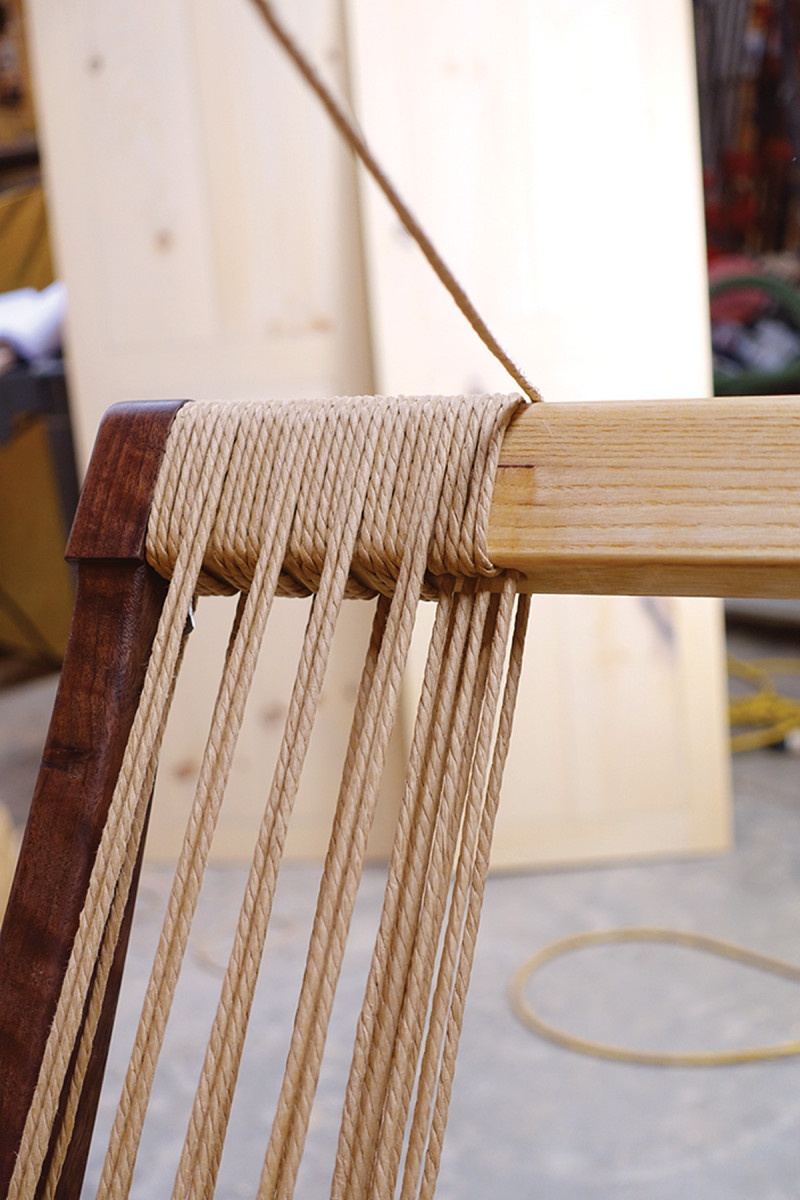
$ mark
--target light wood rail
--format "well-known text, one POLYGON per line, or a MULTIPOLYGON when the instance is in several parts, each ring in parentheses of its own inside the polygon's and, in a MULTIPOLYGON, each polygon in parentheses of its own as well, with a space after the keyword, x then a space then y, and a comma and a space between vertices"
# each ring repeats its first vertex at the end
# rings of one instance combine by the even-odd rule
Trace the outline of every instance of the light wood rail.
POLYGON ((609 594, 800 597, 800 397, 781 396, 650 402, 544 403, 527 407, 513 420, 503 444, 489 523, 489 554, 496 566, 517 568, 526 578, 528 591, 609 594))

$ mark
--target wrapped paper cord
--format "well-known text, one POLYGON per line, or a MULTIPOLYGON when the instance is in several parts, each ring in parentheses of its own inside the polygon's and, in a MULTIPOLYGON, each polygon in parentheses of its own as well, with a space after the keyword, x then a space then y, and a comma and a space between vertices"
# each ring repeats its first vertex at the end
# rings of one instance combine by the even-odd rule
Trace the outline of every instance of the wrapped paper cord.
POLYGON ((97 1194, 117 1200, 129 1194, 156 1068, 267 619, 275 594, 313 595, 280 751, 265 805, 239 921, 175 1178, 174 1200, 214 1194, 287 830, 322 688, 338 612, 346 597, 378 597, 351 729, 282 1086, 265 1152, 258 1195, 271 1198, 294 1195, 343 955, 418 604, 426 596, 437 605, 381 919, 347 1085, 336 1161, 331 1163, 333 1197, 388 1196, 402 1176, 403 1197, 433 1194, 521 659, 527 606, 510 575, 498 576, 486 553, 486 525, 500 442, 519 397, 375 398, 297 402, 185 405, 174 421, 156 490, 148 534, 148 558, 171 581, 144 689, 98 856, 10 1193, 14 1200, 55 1193, 130 879, 194 593, 240 593, 192 808, 97 1194), (70 1099, 59 1129, 53 1129, 65 1080, 70 1099), (41 1178, 54 1132, 57 1142, 43 1185, 41 1178), (79 1069, 67 1075, 76 1043, 79 1069))

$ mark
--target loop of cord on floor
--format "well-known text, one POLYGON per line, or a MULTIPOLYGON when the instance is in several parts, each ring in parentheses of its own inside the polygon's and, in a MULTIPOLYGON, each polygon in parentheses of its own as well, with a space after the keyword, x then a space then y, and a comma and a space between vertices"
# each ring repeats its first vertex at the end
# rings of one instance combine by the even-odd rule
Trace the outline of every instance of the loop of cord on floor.
POLYGON ((800 983, 800 967, 781 959, 765 955, 726 941, 691 932, 645 926, 584 932, 565 937, 551 943, 529 958, 515 971, 510 983, 510 998, 513 1011, 522 1023, 541 1037, 571 1051, 614 1062, 648 1066, 675 1067, 708 1067, 769 1061, 800 1055, 800 1040, 795 1039, 770 1045, 695 1052, 673 1052, 643 1051, 580 1037, 546 1020, 535 1011, 526 996, 526 988, 532 976, 554 959, 591 947, 624 943, 664 943, 680 946, 727 959, 749 967, 800 983))

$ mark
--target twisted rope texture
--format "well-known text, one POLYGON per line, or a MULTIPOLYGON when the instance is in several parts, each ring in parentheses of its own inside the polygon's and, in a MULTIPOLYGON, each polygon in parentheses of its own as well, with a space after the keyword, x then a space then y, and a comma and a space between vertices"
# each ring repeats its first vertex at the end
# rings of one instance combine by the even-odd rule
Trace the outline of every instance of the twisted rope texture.
POLYGON ((379 596, 348 744, 284 1076, 263 1163, 258 1198, 293 1197, 333 1003, 419 601, 435 598, 437 606, 376 944, 357 1030, 330 1196, 350 1200, 393 1195, 399 1182, 406 1199, 433 1194, 521 659, 527 605, 516 601, 514 579, 498 578, 485 550, 489 507, 502 434, 519 401, 516 397, 404 398, 186 405, 174 420, 156 490, 148 532, 147 559, 171 581, 147 676, 85 905, 9 1195, 14 1200, 33 1200, 55 1135, 44 1195, 54 1195, 117 933, 181 653, 186 617, 195 594, 241 593, 195 795, 97 1195, 121 1200, 129 1195, 155 1072, 269 611, 276 595, 314 595, 277 762, 267 795, 244 899, 175 1179, 173 1200, 213 1196, 289 822, 320 698, 338 613, 345 598, 379 596), (70 1099, 60 1129, 53 1128, 64 1084, 70 1099), (78 1069, 68 1075, 76 1044, 78 1069))

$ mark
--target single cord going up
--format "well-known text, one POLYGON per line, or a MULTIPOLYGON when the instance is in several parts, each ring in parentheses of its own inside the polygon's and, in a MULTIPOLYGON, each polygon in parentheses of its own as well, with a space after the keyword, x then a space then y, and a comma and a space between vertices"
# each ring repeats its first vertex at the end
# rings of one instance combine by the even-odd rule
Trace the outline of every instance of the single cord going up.
POLYGON ((499 343, 417 219, 405 203, 349 114, 328 86, 277 15, 269 0, 252 0, 255 6, 276 39, 307 84, 319 99, 334 125, 381 190, 406 230, 415 242, 439 279, 482 342, 502 365, 529 399, 535 403, 541 400, 540 394, 499 343))

